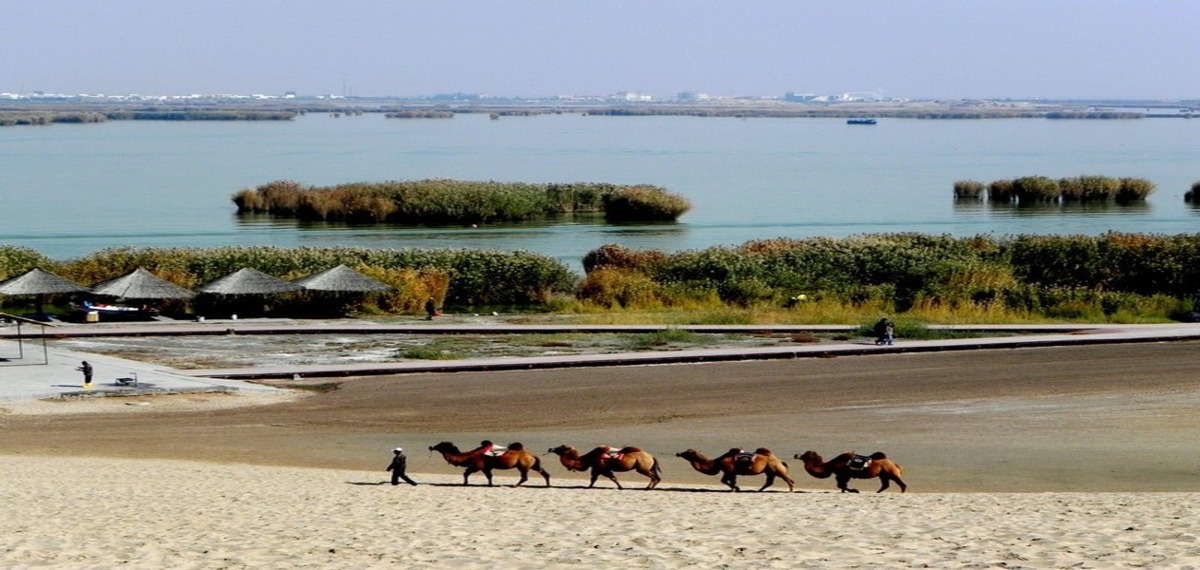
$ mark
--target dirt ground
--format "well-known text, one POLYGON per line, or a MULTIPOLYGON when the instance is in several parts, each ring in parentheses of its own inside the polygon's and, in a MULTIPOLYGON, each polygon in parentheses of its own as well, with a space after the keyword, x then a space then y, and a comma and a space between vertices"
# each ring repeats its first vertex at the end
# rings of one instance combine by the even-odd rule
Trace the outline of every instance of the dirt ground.
MULTIPOLYGON (((467 448, 486 438, 501 444, 518 440, 537 453, 564 442, 584 449, 599 444, 639 446, 659 456, 666 481, 714 483, 673 455, 691 447, 715 456, 732 447, 768 447, 787 459, 801 489, 833 489, 833 481, 810 478, 792 456, 811 448, 828 457, 844 451, 883 451, 903 466, 911 491, 1198 491, 1200 482, 1200 342, 1163 343, 866 356, 708 364, 420 375, 348 379, 336 389, 259 407, 227 407, 220 401, 240 395, 188 396, 192 404, 173 411, 169 395, 99 413, 82 413, 90 403, 65 404, 61 415, 0 414, 0 453, 173 458, 209 461, 360 469, 384 473, 393 446, 408 448, 410 473, 456 473, 426 448, 442 440, 467 448)), ((543 457, 555 479, 567 476, 553 455, 543 457)), ((624 473, 621 480, 640 487, 642 477, 624 473)), ((499 472, 497 483, 514 483, 513 473, 499 472)), ((876 481, 864 481, 858 488, 875 491, 876 481)))

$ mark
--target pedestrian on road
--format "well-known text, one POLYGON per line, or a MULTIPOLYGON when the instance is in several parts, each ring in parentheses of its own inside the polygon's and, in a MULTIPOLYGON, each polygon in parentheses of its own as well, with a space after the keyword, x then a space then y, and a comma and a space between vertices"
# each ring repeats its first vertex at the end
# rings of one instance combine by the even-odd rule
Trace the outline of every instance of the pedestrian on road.
POLYGON ((83 373, 84 379, 84 388, 91 388, 92 379, 93 375, 93 367, 86 361, 82 361, 81 366, 76 369, 83 373))
POLYGON ((894 340, 894 323, 885 317, 880 319, 873 327, 873 331, 876 336, 875 344, 880 345, 892 345, 894 340))
POLYGON ((415 486, 418 484, 406 475, 406 464, 407 460, 401 447, 398 447, 393 450, 394 454, 393 458, 386 470, 391 471, 391 484, 394 486, 399 484, 400 478, 411 485, 415 486))

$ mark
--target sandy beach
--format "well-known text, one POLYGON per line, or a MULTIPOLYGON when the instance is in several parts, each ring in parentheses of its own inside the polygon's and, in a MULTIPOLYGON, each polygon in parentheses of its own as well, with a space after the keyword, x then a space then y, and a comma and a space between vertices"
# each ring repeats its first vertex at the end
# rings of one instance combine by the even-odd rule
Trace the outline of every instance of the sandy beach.
POLYGON ((265 568, 363 568, 393 566, 427 568, 582 567, 701 568, 1188 568, 1200 563, 1200 536, 1194 524, 1200 495, 1185 493, 948 493, 860 495, 825 493, 732 493, 671 485, 654 492, 566 488, 458 487, 453 476, 422 476, 420 487, 382 485, 384 472, 210 464, 165 460, 9 457, 5 458, 6 483, 0 493, 7 514, 0 523, 4 541, 2 559, 7 567, 265 568))
MULTIPOLYGON (((1200 343, 1169 343, 898 355, 807 360, 510 372, 439 374, 349 379, 334 391, 284 394, 203 394, 45 402, 0 401, 0 445, 4 466, 1 562, 10 567, 363 567, 397 564, 418 567, 565 567, 594 564, 634 567, 829 567, 1200 568, 1200 537, 1194 525, 1200 503, 1200 343), (468 448, 480 440, 520 441, 538 454, 555 445, 637 445, 659 456, 665 480, 657 491, 643 492, 644 477, 621 473, 628 490, 618 492, 604 480, 591 490, 579 473, 568 474, 551 454, 543 457, 554 487, 511 488, 515 474, 499 471, 492 489, 477 474, 470 487, 427 446, 447 440, 468 448), (690 447, 715 455, 731 447, 768 447, 787 460, 798 489, 789 495, 781 482, 765 493, 729 493, 673 455, 690 447), (854 482, 864 494, 837 494, 832 480, 809 477, 792 455, 810 449, 829 457, 841 451, 885 452, 903 466, 910 492, 874 494, 878 480, 854 482), (384 485, 391 446, 406 446, 418 487, 384 485)), ((742 478, 744 487, 757 488, 762 478, 742 478)))

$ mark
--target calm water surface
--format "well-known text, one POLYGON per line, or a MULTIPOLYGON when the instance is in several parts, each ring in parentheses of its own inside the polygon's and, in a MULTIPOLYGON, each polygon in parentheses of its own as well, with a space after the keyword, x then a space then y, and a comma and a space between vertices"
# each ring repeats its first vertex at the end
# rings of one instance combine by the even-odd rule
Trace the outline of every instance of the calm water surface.
POLYGON ((576 265, 585 252, 607 243, 672 251, 742 243, 751 239, 909 231, 940 234, 1101 233, 1107 230, 1190 234, 1200 229, 1200 213, 1183 202, 1182 195, 1200 176, 1200 120, 1160 119, 1108 121, 994 120, 950 121, 885 119, 875 126, 850 126, 840 119, 760 119, 551 115, 490 119, 485 115, 466 115, 447 120, 388 120, 377 114, 339 118, 313 114, 287 122, 117 122, 113 123, 0 128, 0 242, 31 247, 60 260, 115 246, 208 246, 232 245, 497 248, 539 251, 576 265), (690 198, 695 208, 675 224, 609 225, 594 217, 559 224, 517 224, 480 227, 348 227, 235 216, 230 196, 237 190, 284 178, 315 185, 428 177, 535 182, 583 181, 657 184, 690 198), (1144 177, 1159 185, 1146 205, 1135 207, 1020 208, 954 204, 950 186, 957 179, 990 180, 1028 175, 1071 176, 1082 174, 1144 177))

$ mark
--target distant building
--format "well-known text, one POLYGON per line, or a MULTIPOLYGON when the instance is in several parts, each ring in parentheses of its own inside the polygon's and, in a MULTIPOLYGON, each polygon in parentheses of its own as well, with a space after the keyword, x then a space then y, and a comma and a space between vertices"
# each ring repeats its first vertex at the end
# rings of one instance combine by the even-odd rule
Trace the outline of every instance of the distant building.
POLYGON ((676 98, 678 101, 687 102, 693 102, 706 101, 710 99, 709 95, 705 93, 694 92, 690 91, 685 91, 678 94, 676 98))
POLYGON ((653 96, 639 92, 620 92, 610 98, 614 100, 630 102, 650 102, 654 101, 653 96))
POLYGON ((784 100, 790 102, 809 102, 817 100, 818 96, 814 94, 804 94, 793 92, 786 92, 784 96, 784 100))

